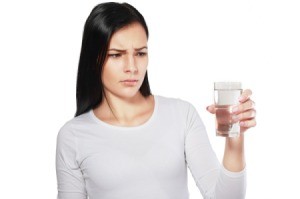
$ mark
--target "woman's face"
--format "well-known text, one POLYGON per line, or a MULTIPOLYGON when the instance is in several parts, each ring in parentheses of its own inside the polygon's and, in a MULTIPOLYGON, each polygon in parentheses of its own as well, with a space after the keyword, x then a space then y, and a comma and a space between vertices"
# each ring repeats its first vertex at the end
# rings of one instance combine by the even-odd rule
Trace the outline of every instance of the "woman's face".
POLYGON ((102 80, 105 92, 107 96, 112 97, 112 95, 116 97, 123 98, 129 98, 135 96, 139 90, 141 86, 144 79, 148 63, 147 44, 147 38, 146 33, 143 27, 138 23, 134 23, 119 30, 115 32, 112 36, 108 47, 107 58, 103 68, 102 76, 102 80))

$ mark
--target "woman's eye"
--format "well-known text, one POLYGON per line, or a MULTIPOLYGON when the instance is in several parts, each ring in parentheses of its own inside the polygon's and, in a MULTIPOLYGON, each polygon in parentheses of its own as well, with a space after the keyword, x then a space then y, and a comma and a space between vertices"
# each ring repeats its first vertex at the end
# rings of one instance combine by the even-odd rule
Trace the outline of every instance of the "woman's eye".
POLYGON ((138 51, 137 56, 144 56, 148 54, 145 52, 139 52, 138 51))
POLYGON ((116 58, 120 57, 122 55, 119 53, 115 54, 108 54, 109 57, 116 58))

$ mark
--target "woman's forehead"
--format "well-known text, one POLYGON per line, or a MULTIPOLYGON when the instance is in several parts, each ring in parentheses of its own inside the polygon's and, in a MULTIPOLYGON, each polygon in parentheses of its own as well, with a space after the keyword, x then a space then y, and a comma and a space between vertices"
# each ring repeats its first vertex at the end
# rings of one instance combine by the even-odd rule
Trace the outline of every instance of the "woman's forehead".
POLYGON ((125 50, 129 48, 136 48, 134 49, 145 47, 147 46, 147 36, 143 26, 138 23, 133 23, 135 24, 132 24, 122 28, 114 33, 111 38, 109 45, 109 49, 113 49, 113 48, 117 49, 121 49, 125 50))

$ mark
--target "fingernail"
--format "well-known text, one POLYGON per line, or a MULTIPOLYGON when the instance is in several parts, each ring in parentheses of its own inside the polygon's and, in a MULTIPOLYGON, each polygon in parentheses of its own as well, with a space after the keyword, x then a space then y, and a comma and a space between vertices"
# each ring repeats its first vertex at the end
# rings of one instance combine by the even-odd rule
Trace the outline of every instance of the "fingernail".
POLYGON ((245 96, 240 96, 239 99, 239 101, 243 101, 245 98, 245 96))
POLYGON ((232 108, 232 112, 234 113, 238 111, 238 106, 236 106, 232 108))
POLYGON ((247 123, 243 122, 238 123, 241 125, 239 126, 246 126, 246 124, 247 123))

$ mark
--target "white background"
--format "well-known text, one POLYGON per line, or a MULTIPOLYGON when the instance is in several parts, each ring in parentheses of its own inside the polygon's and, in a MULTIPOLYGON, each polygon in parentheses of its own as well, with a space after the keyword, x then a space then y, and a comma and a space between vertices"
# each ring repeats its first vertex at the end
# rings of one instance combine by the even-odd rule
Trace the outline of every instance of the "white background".
MULTIPOLYGON (((300 149, 299 122, 299 88, 300 82, 298 69, 300 65, 300 7, 298 1, 284 0, 255 0, 169 1, 153 2, 145 1, 130 1, 144 16, 149 27, 149 66, 148 70, 151 89, 154 94, 185 99, 195 105, 206 126, 211 143, 221 161, 223 153, 224 138, 214 136, 214 117, 206 111, 205 107, 213 102, 213 82, 221 80, 242 81, 244 88, 250 88, 253 92, 253 99, 256 103, 258 125, 248 131, 245 137, 248 180, 247 199, 300 198, 297 184, 300 177, 299 153, 300 149)), ((1 137, 0 142, 1 198, 56 198, 56 185, 55 160, 56 136, 60 127, 75 114, 76 103, 75 95, 77 70, 84 23, 91 10, 100 1, 45 1, 19 1, 0 2, 0 70, 1 103, 0 126, 1 137)), ((189 172, 190 199, 202 198, 189 172)))

